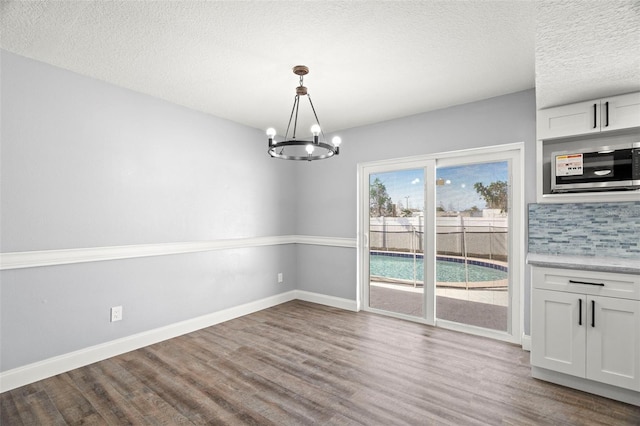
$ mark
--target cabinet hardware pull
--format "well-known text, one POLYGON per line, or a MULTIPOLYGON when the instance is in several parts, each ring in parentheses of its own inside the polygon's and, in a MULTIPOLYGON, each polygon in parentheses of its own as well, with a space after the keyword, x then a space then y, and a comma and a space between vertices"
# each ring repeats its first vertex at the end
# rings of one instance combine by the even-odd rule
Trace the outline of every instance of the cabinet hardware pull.
POLYGON ((578 323, 581 327, 582 323, 582 300, 580 297, 579 302, 579 319, 578 323))
POLYGON ((605 127, 608 127, 609 123, 609 102, 605 102, 605 111, 606 109, 605 118, 605 127))
POLYGON ((581 281, 573 280, 569 280, 569 283, 577 284, 581 284, 599 286, 605 286, 605 284, 603 283, 597 283, 581 281))
POLYGON ((595 302, 593 299, 591 302, 592 307, 591 324, 592 327, 595 327, 595 302))
POLYGON ((594 103, 593 106, 593 128, 595 129, 597 126, 596 116, 597 112, 597 104, 594 103))

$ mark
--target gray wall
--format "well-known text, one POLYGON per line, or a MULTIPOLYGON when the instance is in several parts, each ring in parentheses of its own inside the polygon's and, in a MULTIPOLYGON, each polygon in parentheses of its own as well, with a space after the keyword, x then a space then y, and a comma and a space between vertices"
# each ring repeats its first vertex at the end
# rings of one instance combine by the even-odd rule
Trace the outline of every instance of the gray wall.
MULTIPOLYGON (((536 111, 534 89, 503 96, 376 124, 341 132, 343 142, 340 155, 330 161, 297 164, 297 176, 299 188, 310 188, 322 190, 299 191, 298 197, 297 233, 305 235, 317 235, 355 238, 357 230, 356 168, 358 163, 519 142, 525 142, 525 203, 535 202, 535 145, 536 111)), ((309 291, 344 297, 345 294, 355 297, 356 269, 339 264, 321 279, 313 274, 304 274, 305 270, 314 268, 313 264, 321 259, 328 264, 344 255, 344 249, 338 248, 330 250, 323 247, 310 247, 298 253, 298 285, 309 291)), ((528 266, 525 270, 525 333, 529 331, 529 271, 528 266)), ((355 260, 355 249, 351 258, 355 260)))
MULTIPOLYGON (((264 132, 240 125, 5 52, 1 50, 1 251, 7 252, 273 236, 294 234, 356 238, 356 166, 359 162, 402 157, 522 141, 526 142, 527 170, 526 202, 534 202, 535 98, 532 90, 341 132, 345 143, 340 156, 329 161, 293 163, 270 160, 263 148, 264 132)), ((2 271, 0 292, 1 371, 291 290, 296 289, 356 300, 356 249, 305 245, 284 245, 2 271), (109 323, 109 306, 123 305, 125 322, 109 323), (285 284, 276 284, 276 272, 285 272, 285 284)))
MULTIPOLYGON (((296 190, 295 167, 291 163, 271 160, 266 154, 263 132, 2 51, 1 62, 1 250, 7 252, 178 242, 295 234, 296 199, 288 195, 296 190)), ((286 245, 2 271, 0 291, 1 371, 8 369, 294 289, 296 276, 296 245, 286 245), (125 321, 109 323, 109 307, 123 305, 125 321), (277 284, 276 273, 284 272, 285 284, 277 284)))

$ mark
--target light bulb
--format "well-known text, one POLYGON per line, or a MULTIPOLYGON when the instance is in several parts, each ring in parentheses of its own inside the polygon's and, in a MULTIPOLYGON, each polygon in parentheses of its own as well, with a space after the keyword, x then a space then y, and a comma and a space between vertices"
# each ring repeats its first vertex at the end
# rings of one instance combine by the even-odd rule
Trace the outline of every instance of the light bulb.
POLYGON ((335 136, 332 138, 332 142, 335 147, 339 147, 342 141, 340 137, 339 136, 335 136))
POLYGON ((318 136, 320 134, 321 130, 320 126, 317 124, 315 124, 311 126, 311 131, 314 136, 318 136))
POLYGON ((305 150, 306 148, 306 152, 310 155, 314 152, 314 146, 311 144, 307 144, 305 150))
POLYGON ((266 134, 269 138, 273 139, 276 134, 276 130, 273 128, 269 128, 266 130, 266 134))

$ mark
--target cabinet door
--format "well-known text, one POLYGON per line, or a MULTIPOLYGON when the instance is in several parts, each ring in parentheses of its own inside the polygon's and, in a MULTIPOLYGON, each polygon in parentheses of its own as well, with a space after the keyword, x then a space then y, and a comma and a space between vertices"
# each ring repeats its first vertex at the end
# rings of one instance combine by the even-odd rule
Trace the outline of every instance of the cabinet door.
POLYGON ((586 321, 586 296, 571 293, 534 289, 532 303, 532 312, 531 335, 532 339, 531 360, 532 365, 580 377, 585 377, 586 321))
POLYGON ((588 296, 587 302, 588 306, 587 357, 586 378, 633 390, 640 391, 640 301, 596 296, 588 296))
MULTIPOLYGON (((600 100, 596 100, 540 110, 537 113, 537 139, 541 140, 600 132, 600 100)), ((612 111, 610 103, 610 123, 612 117, 611 112, 612 111)))
POLYGON ((629 94, 606 98, 601 101, 601 127, 602 131, 615 130, 640 126, 640 93, 629 94))

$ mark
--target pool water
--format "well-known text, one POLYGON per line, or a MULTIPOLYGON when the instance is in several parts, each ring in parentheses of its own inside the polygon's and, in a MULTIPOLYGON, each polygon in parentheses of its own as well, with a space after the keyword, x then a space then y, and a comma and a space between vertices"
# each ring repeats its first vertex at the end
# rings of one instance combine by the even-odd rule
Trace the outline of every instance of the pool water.
MULTIPOLYGON (((370 259, 370 275, 390 278, 410 280, 414 280, 414 261, 413 257, 400 257, 371 254, 370 259)), ((436 260, 436 282, 466 282, 465 264, 444 260, 436 260)), ((506 270, 496 269, 489 267, 472 264, 468 264, 469 282, 494 281, 506 279, 508 275, 506 270)), ((417 257, 415 261, 415 273, 417 281, 424 281, 423 270, 423 261, 422 257, 417 257)))

